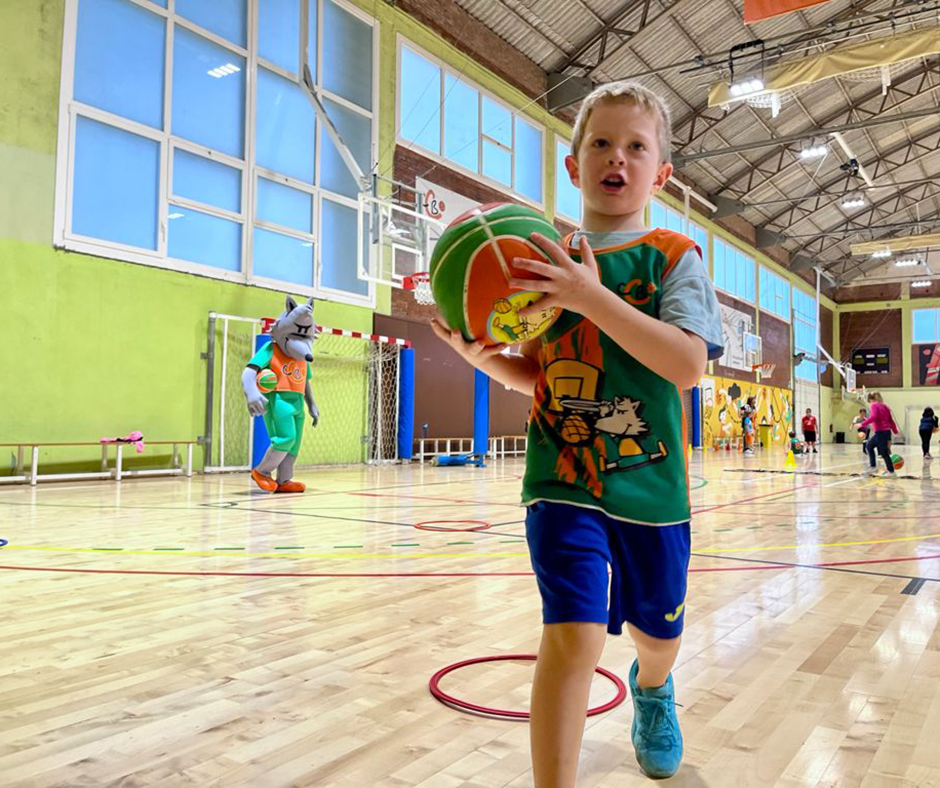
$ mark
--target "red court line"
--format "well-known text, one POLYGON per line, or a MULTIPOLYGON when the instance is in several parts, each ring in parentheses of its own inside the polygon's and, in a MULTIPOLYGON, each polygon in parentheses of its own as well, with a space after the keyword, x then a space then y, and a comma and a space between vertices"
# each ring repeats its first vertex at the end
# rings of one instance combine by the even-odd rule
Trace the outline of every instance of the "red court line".
POLYGON ((786 490, 782 490, 727 503, 705 508, 692 510, 691 515, 695 515, 745 503, 758 500, 776 495, 780 495, 811 487, 816 487, 817 485, 808 484, 799 486, 786 490))

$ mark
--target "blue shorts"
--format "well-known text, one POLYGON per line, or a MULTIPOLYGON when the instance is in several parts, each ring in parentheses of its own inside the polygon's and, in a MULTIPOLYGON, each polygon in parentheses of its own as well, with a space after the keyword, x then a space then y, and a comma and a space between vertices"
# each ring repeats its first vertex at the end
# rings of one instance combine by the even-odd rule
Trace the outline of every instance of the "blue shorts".
POLYGON ((619 635, 626 620, 651 637, 666 639, 678 637, 683 629, 688 566, 690 557, 690 524, 651 526, 615 520, 600 511, 562 503, 537 502, 527 507, 526 530, 531 560, 543 601, 543 623, 585 622, 606 623, 609 634, 619 635))

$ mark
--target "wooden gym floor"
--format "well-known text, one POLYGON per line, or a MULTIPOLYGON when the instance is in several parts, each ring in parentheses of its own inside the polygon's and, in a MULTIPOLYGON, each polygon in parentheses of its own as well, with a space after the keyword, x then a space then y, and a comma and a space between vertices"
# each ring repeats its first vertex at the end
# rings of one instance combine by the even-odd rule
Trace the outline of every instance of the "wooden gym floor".
MULTIPOLYGON (((306 471, 307 495, 274 497, 258 493, 245 475, 0 488, 0 588, 0 784, 6 788, 66 786, 316 786, 320 788, 485 788, 531 786, 526 725, 460 714, 432 700, 426 686, 434 670, 465 658, 536 651, 541 608, 526 554, 522 510, 516 506, 522 461, 493 462, 486 469, 421 467, 306 471), (444 521, 430 526, 458 531, 418 530, 415 523, 444 521)), ((900 447, 908 462, 898 480, 863 478, 859 447, 825 447, 821 456, 801 458, 797 474, 782 473, 783 453, 768 452, 746 461, 740 455, 710 452, 692 459, 694 549, 685 638, 675 674, 686 746, 685 764, 670 784, 681 786, 940 786, 940 460, 923 465, 916 447, 900 447)), ((614 788, 649 784, 638 772, 628 738, 630 703, 588 721, 579 786, 614 788)), ((476 703, 525 709, 533 663, 497 663, 466 668, 445 679, 444 690, 476 703)), ((634 655, 627 638, 610 638, 601 665, 624 677, 634 655)), ((593 701, 604 702, 614 689, 599 677, 593 701)))

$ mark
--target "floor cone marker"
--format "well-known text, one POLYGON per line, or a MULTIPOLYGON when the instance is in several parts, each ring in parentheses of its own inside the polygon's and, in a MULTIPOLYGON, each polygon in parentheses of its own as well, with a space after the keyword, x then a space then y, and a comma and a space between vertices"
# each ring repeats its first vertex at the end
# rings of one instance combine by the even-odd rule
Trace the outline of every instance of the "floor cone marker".
POLYGON ((797 466, 794 453, 792 449, 787 452, 787 454, 784 466, 785 471, 792 472, 796 470, 797 466))

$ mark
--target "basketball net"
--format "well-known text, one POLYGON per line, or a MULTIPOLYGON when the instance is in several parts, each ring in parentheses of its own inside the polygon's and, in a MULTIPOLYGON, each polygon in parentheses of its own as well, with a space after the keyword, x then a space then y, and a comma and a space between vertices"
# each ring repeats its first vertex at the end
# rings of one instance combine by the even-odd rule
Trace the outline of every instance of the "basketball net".
POLYGON ((406 289, 411 289, 416 302, 423 305, 433 305, 435 302, 431 288, 430 279, 428 272, 419 272, 405 279, 405 285, 406 289))
POLYGON ((777 364, 769 363, 764 363, 760 364, 756 364, 752 365, 752 371, 756 372, 758 382, 761 382, 765 378, 769 379, 775 370, 777 364))

